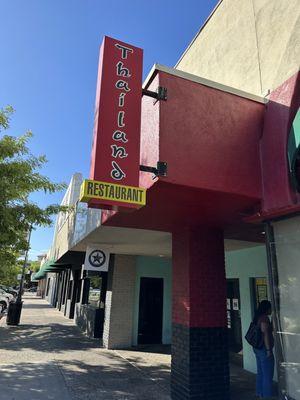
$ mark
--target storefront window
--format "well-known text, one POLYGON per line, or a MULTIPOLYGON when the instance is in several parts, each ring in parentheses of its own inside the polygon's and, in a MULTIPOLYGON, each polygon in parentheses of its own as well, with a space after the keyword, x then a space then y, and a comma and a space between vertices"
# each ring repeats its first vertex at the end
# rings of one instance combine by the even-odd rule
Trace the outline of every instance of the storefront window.
POLYGON ((273 232, 270 230, 268 247, 273 296, 273 301, 275 304, 274 317, 275 315, 276 338, 278 357, 278 366, 279 384, 280 392, 288 399, 300 400, 300 216, 272 223, 273 228, 273 232))
POLYGON ((89 274, 90 284, 88 302, 91 306, 98 308, 100 307, 100 295, 101 281, 101 277, 100 277, 98 272, 94 273, 90 271, 89 274))
POLYGON ((257 277, 255 278, 250 278, 250 283, 252 302, 252 315, 254 318, 254 313, 255 311, 258 307, 260 302, 264 300, 268 300, 268 287, 267 278, 265 277, 257 277))

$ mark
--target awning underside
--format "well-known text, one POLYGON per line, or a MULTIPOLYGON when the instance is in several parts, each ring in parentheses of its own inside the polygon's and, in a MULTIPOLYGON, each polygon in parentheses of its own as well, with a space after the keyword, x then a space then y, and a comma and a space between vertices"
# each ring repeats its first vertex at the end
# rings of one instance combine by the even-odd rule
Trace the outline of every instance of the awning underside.
POLYGON ((57 273, 63 270, 69 266, 69 264, 63 263, 58 263, 53 260, 53 259, 47 261, 41 266, 39 271, 35 273, 32 279, 35 280, 39 280, 44 278, 48 272, 53 273, 57 273))

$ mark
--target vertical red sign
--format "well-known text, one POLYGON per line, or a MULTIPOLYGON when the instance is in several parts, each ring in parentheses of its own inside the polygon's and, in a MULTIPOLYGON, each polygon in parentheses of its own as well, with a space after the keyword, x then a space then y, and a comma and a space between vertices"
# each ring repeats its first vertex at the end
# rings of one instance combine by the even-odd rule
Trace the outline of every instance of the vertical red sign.
POLYGON ((133 186, 139 186, 140 141, 141 109, 142 81, 142 68, 143 50, 120 41, 105 36, 101 46, 99 64, 95 112, 93 143, 90 175, 90 179, 124 185, 133 186))

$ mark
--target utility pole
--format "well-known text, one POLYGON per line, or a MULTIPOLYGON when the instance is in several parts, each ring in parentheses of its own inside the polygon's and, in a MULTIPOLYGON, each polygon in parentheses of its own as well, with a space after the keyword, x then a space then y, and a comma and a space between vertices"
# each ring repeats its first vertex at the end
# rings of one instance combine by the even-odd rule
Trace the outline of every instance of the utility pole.
POLYGON ((27 246, 25 254, 24 261, 22 269, 22 273, 21 280, 20 282, 18 295, 16 301, 9 304, 7 316, 6 321, 7 325, 19 325, 21 316, 22 306, 22 295, 25 273, 25 269, 27 265, 28 255, 29 251, 31 234, 32 230, 32 225, 31 225, 28 232, 27 242, 27 246))
POLYGON ((22 301, 22 294, 25 276, 25 270, 27 265, 29 249, 30 247, 30 242, 32 229, 32 225, 31 225, 28 232, 27 244, 27 248, 25 254, 24 261, 22 269, 22 274, 20 283, 19 288, 18 296, 17 297, 16 302, 19 303, 22 301))

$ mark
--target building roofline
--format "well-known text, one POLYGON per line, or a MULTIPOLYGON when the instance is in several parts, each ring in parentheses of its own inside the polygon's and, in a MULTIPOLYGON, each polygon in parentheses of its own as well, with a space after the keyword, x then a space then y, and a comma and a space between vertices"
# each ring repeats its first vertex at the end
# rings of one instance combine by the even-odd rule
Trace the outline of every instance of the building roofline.
POLYGON ((184 51, 183 53, 175 65, 174 68, 177 68, 178 64, 180 63, 182 59, 189 50, 201 32, 205 27, 216 11, 220 5, 223 1, 224 0, 219 0, 218 2, 209 15, 201 27, 197 32, 195 36, 194 36, 192 40, 184 51))
POLYGON ((229 86, 192 74, 173 68, 168 67, 158 64, 154 64, 145 80, 143 84, 143 88, 147 88, 151 83, 155 76, 158 71, 164 72, 190 81, 194 82, 225 92, 241 97, 257 102, 264 104, 268 102, 267 98, 243 91, 239 89, 229 86))

